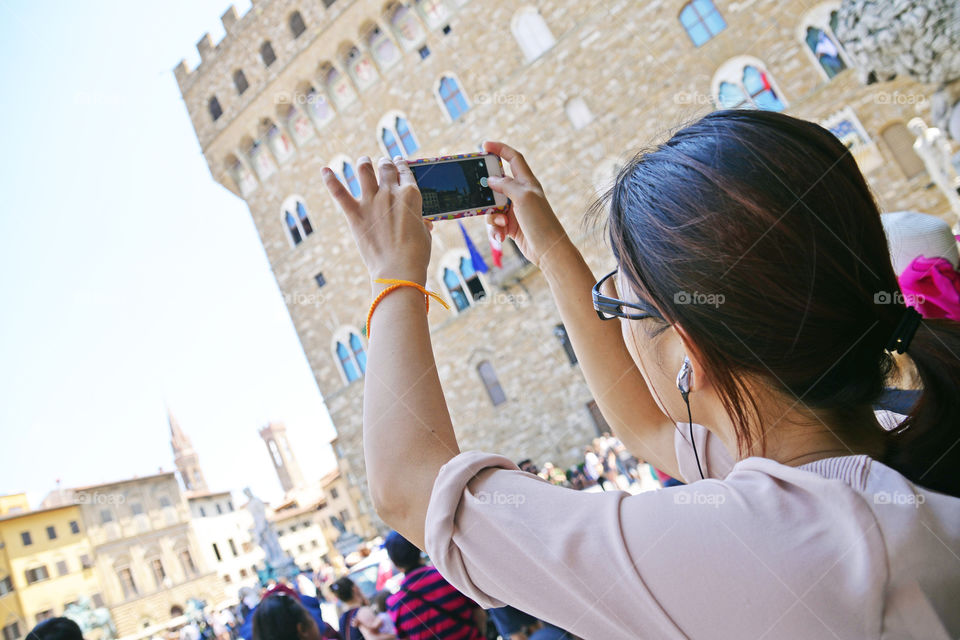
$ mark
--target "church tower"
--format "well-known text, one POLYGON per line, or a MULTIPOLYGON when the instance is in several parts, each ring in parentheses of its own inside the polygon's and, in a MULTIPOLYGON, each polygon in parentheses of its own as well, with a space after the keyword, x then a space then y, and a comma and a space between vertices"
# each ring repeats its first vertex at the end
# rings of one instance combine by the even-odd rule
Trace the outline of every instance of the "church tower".
POLYGON ((270 423, 259 432, 267 447, 272 461, 284 492, 288 494, 295 490, 304 488, 304 481, 302 473, 287 439, 285 426, 281 423, 270 423))
POLYGON ((168 419, 171 436, 171 444, 174 455, 174 461, 186 492, 195 493, 206 492, 208 488, 196 453, 190 440, 182 430, 173 414, 168 410, 168 419))

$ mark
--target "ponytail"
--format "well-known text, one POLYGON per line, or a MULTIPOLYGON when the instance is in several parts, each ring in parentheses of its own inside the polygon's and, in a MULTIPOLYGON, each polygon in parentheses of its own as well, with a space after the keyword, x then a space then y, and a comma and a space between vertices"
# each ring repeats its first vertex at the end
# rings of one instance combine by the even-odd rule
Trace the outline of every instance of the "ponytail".
POLYGON ((922 394, 905 421, 891 432, 884 462, 918 485, 960 498, 960 396, 960 323, 944 319, 924 319, 917 329, 907 351, 915 366, 923 388, 922 394))

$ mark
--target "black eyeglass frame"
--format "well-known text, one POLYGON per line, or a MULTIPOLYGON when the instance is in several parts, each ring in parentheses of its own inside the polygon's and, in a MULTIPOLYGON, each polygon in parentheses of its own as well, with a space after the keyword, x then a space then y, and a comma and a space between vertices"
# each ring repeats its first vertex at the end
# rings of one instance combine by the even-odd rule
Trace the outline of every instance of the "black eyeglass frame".
POLYGON ((616 274, 619 269, 615 269, 598 281, 592 289, 592 297, 594 308, 601 320, 611 320, 615 318, 622 318, 634 320, 649 318, 662 318, 658 312, 650 312, 648 307, 604 295, 599 291, 605 281, 616 274), (640 310, 640 313, 631 313, 623 311, 623 307, 640 310))

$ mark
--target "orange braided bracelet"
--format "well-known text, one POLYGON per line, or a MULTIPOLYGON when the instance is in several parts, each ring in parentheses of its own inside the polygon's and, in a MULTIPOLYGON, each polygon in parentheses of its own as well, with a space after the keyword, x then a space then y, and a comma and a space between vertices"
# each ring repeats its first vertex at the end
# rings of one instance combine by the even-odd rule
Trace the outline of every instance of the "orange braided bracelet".
POLYGON ((435 297, 444 308, 449 309, 449 305, 437 294, 426 289, 417 283, 405 280, 391 279, 375 279, 375 282, 392 285, 383 290, 373 301, 368 312, 366 323, 366 336, 368 341, 370 338, 370 324, 373 313, 380 301, 388 294, 393 291, 405 286, 413 287, 425 294, 426 309, 429 313, 429 305, 430 297, 435 297))

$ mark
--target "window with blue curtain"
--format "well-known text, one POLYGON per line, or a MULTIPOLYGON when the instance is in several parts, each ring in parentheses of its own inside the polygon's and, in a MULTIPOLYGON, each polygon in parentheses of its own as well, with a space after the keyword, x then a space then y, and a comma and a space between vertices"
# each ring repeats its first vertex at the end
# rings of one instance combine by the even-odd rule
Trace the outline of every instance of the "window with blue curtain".
POLYGON ((299 244, 302 240, 302 236, 300 230, 294 217, 289 211, 285 211, 285 220, 289 233, 294 244, 295 245, 299 244))
POLYGON ((452 77, 443 77, 440 83, 439 93, 452 120, 456 120, 466 112, 469 108, 462 94, 458 84, 452 77))
POLYGON ((362 343, 358 335, 354 333, 350 333, 350 345, 357 363, 362 373, 365 373, 366 367, 366 354, 362 343))
POLYGON ((312 226, 309 220, 305 205, 301 202, 297 200, 296 207, 298 216, 304 235, 308 235, 312 233, 312 226))
POLYGON ((743 74, 743 85, 756 107, 763 110, 782 111, 785 107, 774 91, 766 73, 751 65, 747 65, 744 69, 743 74))
POLYGON ((694 0, 683 7, 680 16, 680 21, 694 45, 698 47, 708 41, 726 28, 726 23, 711 0, 694 0))
POLYGON ((343 162, 343 177, 350 191, 353 196, 359 198, 361 194, 361 190, 358 178, 352 166, 349 162, 343 162))
POLYGON ((472 260, 467 257, 461 257, 459 268, 473 300, 477 300, 484 297, 486 293, 481 281, 473 266, 472 260))
MULTIPOLYGON (((840 55, 839 48, 834 38, 828 32, 812 26, 807 28, 805 41, 830 80, 847 67, 840 55)), ((833 12, 832 17, 837 14, 833 12)))
POLYGON ((404 149, 408 155, 413 153, 419 149, 419 147, 414 138, 407 122, 403 117, 398 117, 395 122, 396 130, 404 149))
POLYGON ((729 109, 740 107, 747 101, 747 97, 741 88, 735 84, 728 82, 721 82, 719 87, 718 96, 718 102, 722 108, 729 109))
POLYGON ((444 283, 450 293, 451 297, 459 311, 466 309, 470 304, 464 292, 459 278, 455 272, 448 268, 445 268, 443 278, 444 283))
POLYGON ((340 363, 348 382, 352 382, 358 379, 360 375, 351 357, 348 349, 343 343, 338 341, 336 350, 340 363))
POLYGON ((402 156, 403 154, 395 136, 393 134, 387 127, 382 129, 381 137, 387 152, 389 158, 393 158, 397 156, 402 156))

